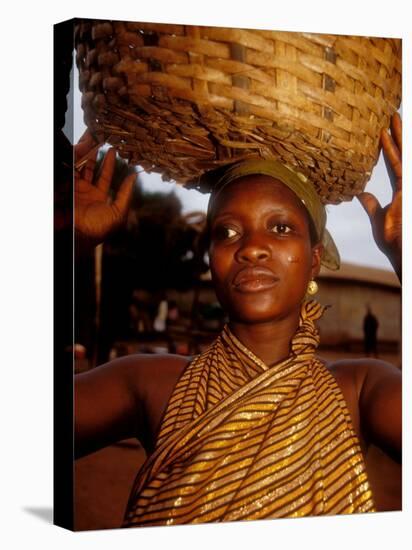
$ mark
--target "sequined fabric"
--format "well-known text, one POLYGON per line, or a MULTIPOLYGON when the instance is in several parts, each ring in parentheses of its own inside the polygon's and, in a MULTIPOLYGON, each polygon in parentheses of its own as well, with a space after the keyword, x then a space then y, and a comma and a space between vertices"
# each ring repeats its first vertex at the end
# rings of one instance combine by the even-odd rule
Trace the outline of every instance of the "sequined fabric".
POLYGON ((266 518, 370 512, 375 510, 362 455, 343 396, 332 375, 314 355, 320 338, 314 322, 323 313, 323 308, 313 300, 302 305, 299 327, 291 343, 291 353, 286 360, 269 367, 240 343, 227 327, 208 350, 190 363, 176 386, 167 408, 154 453, 147 461, 136 479, 129 501, 124 522, 124 527, 246 520, 266 518))

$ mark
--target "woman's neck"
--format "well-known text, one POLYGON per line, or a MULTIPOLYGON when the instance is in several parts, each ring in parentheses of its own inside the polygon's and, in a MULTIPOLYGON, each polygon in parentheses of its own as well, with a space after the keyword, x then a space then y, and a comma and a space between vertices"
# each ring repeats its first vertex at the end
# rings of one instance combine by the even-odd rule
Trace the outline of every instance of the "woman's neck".
POLYGON ((245 346, 267 365, 270 366, 286 358, 290 352, 290 343, 298 327, 299 321, 299 311, 296 315, 272 322, 251 324, 234 321, 229 321, 229 327, 231 331, 240 341, 245 346))

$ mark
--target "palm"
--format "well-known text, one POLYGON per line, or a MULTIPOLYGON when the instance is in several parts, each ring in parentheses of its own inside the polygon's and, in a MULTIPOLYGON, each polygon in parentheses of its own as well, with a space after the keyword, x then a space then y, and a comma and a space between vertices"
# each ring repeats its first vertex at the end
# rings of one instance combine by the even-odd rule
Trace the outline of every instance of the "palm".
POLYGON ((402 191, 398 190, 394 195, 391 203, 382 209, 381 236, 377 230, 377 236, 384 244, 387 247, 401 246, 402 228, 401 210, 402 208, 402 191))
POLYGON ((75 151, 76 159, 76 166, 81 168, 76 170, 75 189, 75 228, 77 233, 88 239, 98 242, 102 241, 107 235, 118 227, 125 218, 131 197, 133 185, 136 177, 133 173, 126 177, 122 183, 114 201, 110 203, 109 196, 109 191, 115 167, 115 150, 110 148, 103 161, 101 172, 95 183, 92 179, 96 162, 93 144, 87 135, 88 142, 80 142, 75 151), (77 158, 82 154, 83 160, 77 158))
POLYGON ((78 232, 83 235, 94 240, 103 240, 105 236, 115 229, 122 221, 122 212, 119 211, 115 204, 109 204, 107 195, 104 191, 80 178, 76 183, 75 198, 75 227, 78 232))

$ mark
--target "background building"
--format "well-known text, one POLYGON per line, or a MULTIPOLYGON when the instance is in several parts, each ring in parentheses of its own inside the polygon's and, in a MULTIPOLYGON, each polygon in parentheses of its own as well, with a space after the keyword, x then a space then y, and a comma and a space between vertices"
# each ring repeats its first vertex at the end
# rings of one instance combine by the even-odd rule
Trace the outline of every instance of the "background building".
POLYGON ((377 338, 378 342, 378 355, 385 355, 396 364, 400 366, 401 344, 401 289, 400 284, 395 273, 382 269, 343 263, 339 271, 322 270, 319 279, 319 291, 316 297, 321 303, 331 305, 318 324, 321 334, 322 349, 338 350, 349 353, 364 354, 364 334, 363 323, 368 307, 372 311, 378 322, 377 338))

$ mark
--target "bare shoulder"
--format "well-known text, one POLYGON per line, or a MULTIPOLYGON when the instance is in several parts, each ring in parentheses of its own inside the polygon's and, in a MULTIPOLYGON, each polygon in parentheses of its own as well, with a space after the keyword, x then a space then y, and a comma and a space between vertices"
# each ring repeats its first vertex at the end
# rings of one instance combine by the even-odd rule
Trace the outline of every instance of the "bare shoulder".
POLYGON ((392 364, 382 360, 367 358, 360 358, 358 359, 346 359, 329 362, 325 362, 326 366, 339 382, 346 384, 351 384, 355 386, 359 395, 373 384, 392 377, 401 378, 401 371, 392 364))
POLYGON ((75 417, 76 439, 79 455, 86 454, 116 441, 130 437, 137 437, 148 451, 152 446, 169 399, 180 376, 191 360, 190 357, 174 355, 148 354, 135 354, 116 359, 75 377, 75 417))
POLYGON ((152 386, 162 386, 174 383, 192 359, 190 357, 177 355, 165 354, 131 354, 113 360, 87 372, 76 376, 76 378, 85 379, 92 378, 106 380, 111 383, 120 382, 125 385, 137 395, 142 397, 149 392, 152 386))
POLYGON ((158 385, 160 381, 162 384, 167 381, 175 381, 180 375, 192 359, 191 357, 171 354, 131 354, 117 359, 107 364, 114 368, 121 370, 128 380, 129 383, 133 386, 143 395, 148 391, 152 383, 158 385))
POLYGON ((163 416, 172 393, 180 377, 192 359, 191 357, 171 354, 135 354, 120 359, 128 387, 132 393, 142 409, 142 416, 145 420, 144 432, 145 446, 148 451, 152 448, 163 416))
POLYGON ((151 408, 156 407, 164 408, 178 380, 192 358, 187 356, 168 354, 133 354, 113 360, 110 364, 112 369, 116 369, 119 375, 123 377, 128 387, 139 402, 146 404, 151 408))
POLYGON ((399 457, 401 446, 401 427, 402 375, 400 369, 388 362, 376 359, 363 358, 359 359, 350 359, 331 362, 326 365, 335 378, 343 394, 356 428, 358 432, 366 443, 373 443, 395 456, 399 457))

